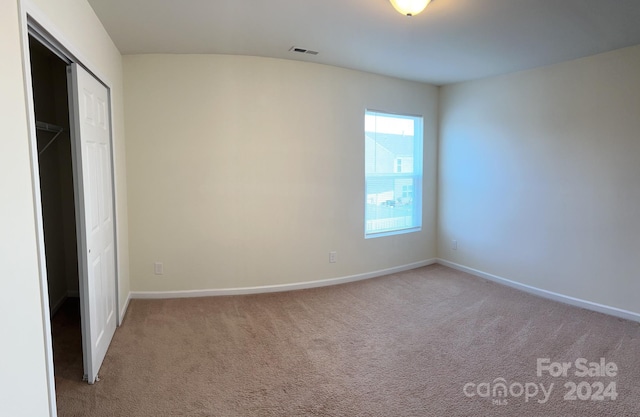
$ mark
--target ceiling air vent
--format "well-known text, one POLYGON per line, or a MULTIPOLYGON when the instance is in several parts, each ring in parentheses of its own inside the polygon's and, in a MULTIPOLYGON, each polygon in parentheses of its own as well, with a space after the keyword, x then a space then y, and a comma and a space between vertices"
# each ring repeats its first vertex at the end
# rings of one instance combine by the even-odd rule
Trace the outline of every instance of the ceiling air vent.
POLYGON ((297 47, 294 46, 290 48, 289 51, 292 52, 303 54, 314 55, 318 55, 319 52, 311 50, 305 48, 297 47))

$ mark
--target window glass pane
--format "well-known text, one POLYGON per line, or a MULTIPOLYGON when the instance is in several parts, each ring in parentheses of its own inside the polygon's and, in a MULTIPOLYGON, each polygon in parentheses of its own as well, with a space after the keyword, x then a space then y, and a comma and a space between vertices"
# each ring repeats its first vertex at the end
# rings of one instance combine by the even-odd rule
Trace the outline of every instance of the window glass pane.
POLYGON ((413 228, 415 223, 412 195, 406 191, 413 188, 413 178, 402 178, 385 177, 368 180, 366 193, 367 197, 366 212, 366 233, 385 232, 402 229, 413 228))
POLYGON ((365 114, 365 175, 366 179, 365 224, 365 236, 368 237, 393 232, 418 231, 421 226, 421 196, 419 192, 422 174, 422 117, 397 115, 368 111, 365 114))

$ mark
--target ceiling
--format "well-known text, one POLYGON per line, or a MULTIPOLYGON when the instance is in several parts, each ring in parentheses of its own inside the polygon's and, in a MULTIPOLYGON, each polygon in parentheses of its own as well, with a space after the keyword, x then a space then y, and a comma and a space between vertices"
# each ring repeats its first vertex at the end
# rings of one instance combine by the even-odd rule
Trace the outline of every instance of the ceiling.
POLYGON ((640 0, 433 0, 421 15, 406 18, 395 11, 388 0, 88 0, 122 54, 170 53, 175 54, 227 54, 260 56, 308 61, 354 69, 440 85, 497 75, 551 64, 633 45, 640 44, 640 0), (319 55, 299 54, 288 51, 293 46, 319 51, 319 55))

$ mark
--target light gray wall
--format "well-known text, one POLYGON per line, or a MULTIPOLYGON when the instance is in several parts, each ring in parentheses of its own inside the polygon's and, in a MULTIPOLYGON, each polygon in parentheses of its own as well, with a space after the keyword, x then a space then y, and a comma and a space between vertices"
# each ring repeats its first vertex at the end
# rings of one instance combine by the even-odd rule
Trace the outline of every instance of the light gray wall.
POLYGON ((211 55, 137 55, 124 57, 131 258, 133 291, 164 291, 242 288, 313 281, 371 272, 435 258, 437 87, 318 64, 254 57, 211 55), (423 228, 422 232, 364 240, 364 113, 366 108, 424 116, 425 134, 423 228), (157 277, 153 272, 153 261, 163 261, 166 274, 157 277), (338 264, 328 263, 331 250, 338 251, 338 264))
POLYGON ((440 141, 439 256, 450 261, 538 288, 585 300, 639 313, 640 271, 640 129, 640 47, 633 47, 536 70, 442 87, 440 141), (458 240, 458 251, 451 250, 451 240, 458 240))

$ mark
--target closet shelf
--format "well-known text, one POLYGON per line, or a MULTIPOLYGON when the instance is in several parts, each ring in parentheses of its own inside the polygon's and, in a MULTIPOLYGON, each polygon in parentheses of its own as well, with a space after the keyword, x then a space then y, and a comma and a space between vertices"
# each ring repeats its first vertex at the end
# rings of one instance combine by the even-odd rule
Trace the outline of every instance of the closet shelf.
POLYGON ((55 133, 58 133, 64 131, 64 128, 61 127, 53 124, 45 123, 47 122, 36 121, 36 127, 37 129, 55 133))
POLYGON ((58 137, 64 130, 64 128, 59 126, 40 121, 36 121, 36 129, 48 132, 55 133, 52 139, 39 151, 39 155, 41 155, 58 137))

